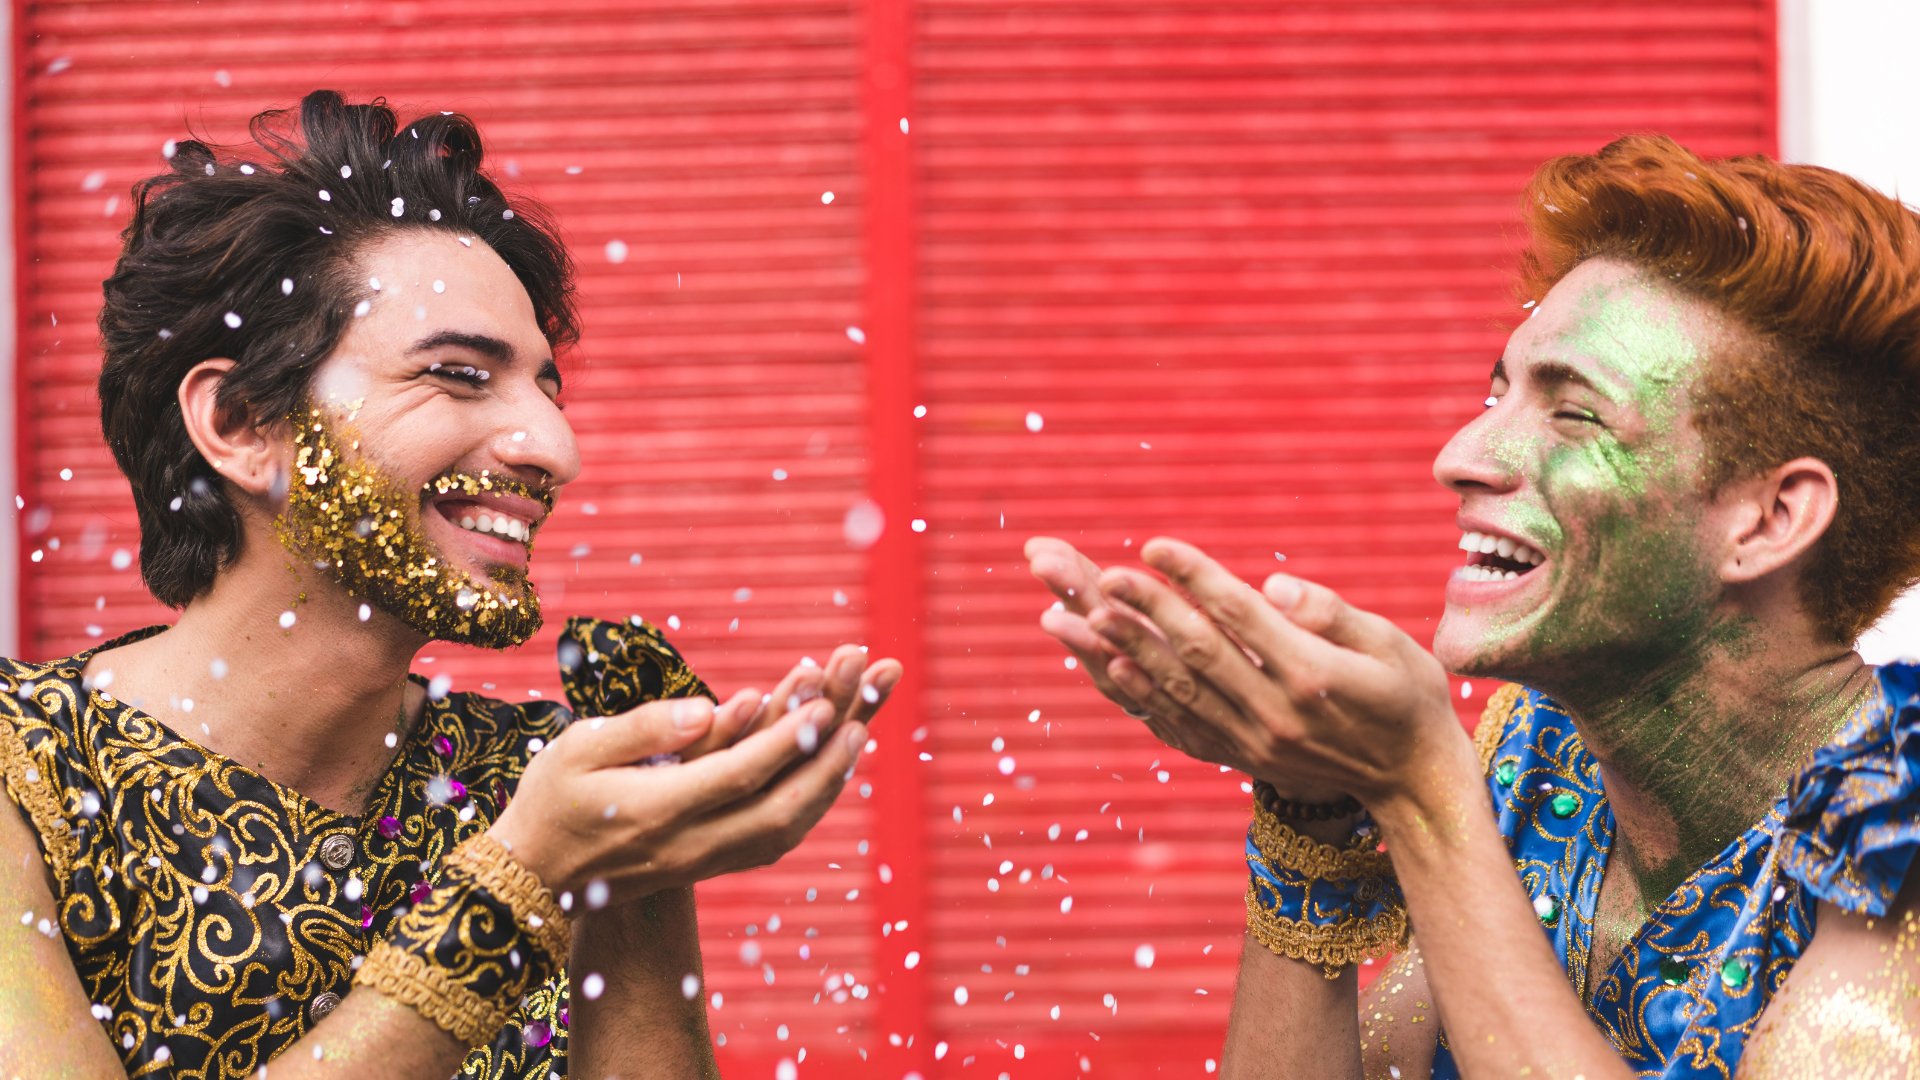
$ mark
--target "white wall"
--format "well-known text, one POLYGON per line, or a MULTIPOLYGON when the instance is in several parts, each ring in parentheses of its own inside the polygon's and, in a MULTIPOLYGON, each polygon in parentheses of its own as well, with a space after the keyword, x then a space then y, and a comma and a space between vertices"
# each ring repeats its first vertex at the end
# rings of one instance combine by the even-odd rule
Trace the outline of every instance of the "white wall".
MULTIPOLYGON (((1910 0, 1781 0, 1781 152, 1786 160, 1823 165, 1850 174, 1914 205, 1920 204, 1920 126, 1913 109, 1920 100, 1920 67, 1912 58, 1912 45, 1920 39, 1920 4, 1910 0)), ((1920 589, 1905 596, 1892 613, 1862 639, 1858 648, 1869 662, 1881 663, 1900 657, 1920 657, 1920 589)))

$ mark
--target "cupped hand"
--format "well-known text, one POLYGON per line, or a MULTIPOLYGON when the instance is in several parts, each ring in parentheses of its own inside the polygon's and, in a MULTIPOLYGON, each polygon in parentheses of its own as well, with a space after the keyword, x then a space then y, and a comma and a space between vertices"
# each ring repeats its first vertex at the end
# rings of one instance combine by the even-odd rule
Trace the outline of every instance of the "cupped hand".
POLYGON ((1160 537, 1142 548, 1143 559, 1169 580, 1131 569, 1109 569, 1099 576, 1100 593, 1126 612, 1097 612, 1089 622, 1114 654, 1106 674, 1127 696, 1145 703, 1167 731, 1155 730, 1171 745, 1204 760, 1227 765, 1269 782, 1289 797, 1320 801, 1346 792, 1369 804, 1407 792, 1420 782, 1423 763, 1472 752, 1451 708, 1446 674, 1434 657, 1386 619, 1352 606, 1323 586, 1282 574, 1272 575, 1258 591, 1192 545, 1160 537))
POLYGON ((529 763, 514 797, 490 831, 554 891, 600 899, 618 903, 724 874, 770 864, 792 849, 825 814, 851 776, 871 721, 902 673, 897 660, 867 664, 859 648, 837 649, 825 669, 803 662, 780 685, 785 694, 743 690, 718 706, 704 698, 661 700, 615 716, 577 720, 529 763))

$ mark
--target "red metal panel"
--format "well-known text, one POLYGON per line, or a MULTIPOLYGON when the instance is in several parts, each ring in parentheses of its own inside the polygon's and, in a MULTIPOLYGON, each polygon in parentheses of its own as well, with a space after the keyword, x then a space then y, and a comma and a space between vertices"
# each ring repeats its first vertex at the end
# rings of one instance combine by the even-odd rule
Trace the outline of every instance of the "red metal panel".
MULTIPOLYGON (((1100 708, 1034 628, 1043 599, 1022 570, 1020 542, 1033 532, 1067 536, 1103 560, 1128 560, 1156 532, 1201 541, 1252 579, 1284 564, 1427 636, 1455 550, 1450 498, 1430 479, 1430 460, 1447 435, 1477 407, 1502 338, 1521 184, 1538 161, 1637 129, 1666 129, 1707 154, 1773 149, 1772 5, 1755 0, 1531 6, 1492 2, 1082 3, 1077 0, 924 0, 915 63, 919 262, 929 727, 934 1026, 953 1044, 948 1059, 989 1075, 1197 1075, 1219 1049, 1242 926, 1239 838, 1248 810, 1238 779, 1172 755, 1116 711, 1100 708)), ((1485 688, 1468 688, 1462 711, 1476 710, 1485 688)))
MULTIPOLYGON (((557 8, 487 0, 360 3, 212 0, 205 3, 34 3, 19 9, 30 74, 18 84, 23 105, 21 401, 25 552, 42 554, 23 577, 26 655, 52 656, 163 616, 114 556, 138 542, 125 487, 101 444, 91 382, 98 363, 94 317, 133 179, 159 170, 161 143, 193 129, 234 141, 251 111, 330 85, 358 98, 384 93, 407 109, 461 108, 478 119, 503 180, 552 206, 580 262, 585 340, 568 373, 570 411, 588 467, 562 501, 535 565, 550 611, 646 616, 664 625, 715 687, 770 686, 803 654, 866 638, 866 559, 843 540, 842 516, 865 493, 868 438, 861 353, 847 335, 863 305, 858 12, 846 0, 572 4, 557 8), (624 262, 608 255, 611 240, 627 244, 624 262)), ((851 791, 811 841, 774 869, 701 887, 712 1020, 727 1071, 761 1076, 805 1046, 810 1066, 851 1068, 869 1041, 875 933, 869 803, 851 791)), ((506 696, 556 692, 551 631, 506 657, 436 646, 421 662, 506 696)))
MULTIPOLYGON (((1198 1069, 1217 1049, 1238 938, 1243 797, 1233 779, 1161 752, 1127 721, 1095 706, 1032 626, 1041 604, 1017 557, 1029 532, 1063 534, 1114 560, 1159 530, 1203 541, 1251 577, 1280 563, 1322 579, 1424 636, 1452 553, 1447 499, 1426 476, 1432 452, 1474 405, 1500 337, 1518 186, 1538 160, 1634 129, 1666 128, 1708 154, 1773 149, 1775 79, 1772 0, 1598 1, 1561 11, 1497 2, 890 0, 583 0, 551 13, 511 0, 415 3, 104 0, 23 5, 19 124, 22 527, 24 652, 49 656, 158 614, 113 556, 136 541, 121 481, 97 440, 92 315, 131 183, 184 124, 230 139, 251 109, 319 85, 474 113, 490 136, 495 163, 556 210, 582 260, 587 332, 570 406, 590 466, 554 526, 541 575, 553 608, 679 618, 676 638, 720 686, 765 680, 802 650, 849 638, 924 661, 880 730, 870 803, 855 795, 785 867, 703 890, 704 927, 725 1065, 753 1075, 806 1048, 803 1072, 828 1075, 1141 1075, 1198 1069), (845 510, 871 496, 889 527, 870 552, 844 543, 845 510)), ((440 648, 431 662, 506 693, 553 692, 544 643, 504 660, 440 648)))

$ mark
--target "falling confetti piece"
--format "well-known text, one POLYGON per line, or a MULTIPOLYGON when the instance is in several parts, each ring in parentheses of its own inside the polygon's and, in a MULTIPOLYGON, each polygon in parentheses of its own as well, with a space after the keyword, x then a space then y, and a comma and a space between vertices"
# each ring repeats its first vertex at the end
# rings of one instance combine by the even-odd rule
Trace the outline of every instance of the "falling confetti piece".
POLYGON ((846 335, 850 340, 856 344, 864 344, 866 340, 866 335, 863 329, 857 326, 848 326, 845 330, 846 335))
POLYGON ((821 204, 831 204, 835 198, 834 192, 830 191, 826 191, 821 194, 820 198, 821 204))
POLYGON ((1155 959, 1155 950, 1151 944, 1141 944, 1136 949, 1134 955, 1134 965, 1140 969, 1149 969, 1153 966, 1155 959))
POLYGON ((1044 419, 1040 413, 1031 411, 1025 415, 1025 425, 1028 431, 1036 433, 1040 432, 1044 425, 1044 419))
POLYGON ((294 626, 297 620, 296 614, 293 611, 289 610, 281 613, 278 620, 279 626, 283 629, 289 629, 294 626))
POLYGON ((237 312, 229 311, 223 317, 225 323, 229 328, 236 329, 240 328, 243 322, 242 318, 237 312))
POLYGON ((608 240, 605 246, 605 254, 608 261, 614 264, 624 263, 628 257, 629 249, 626 243, 618 239, 608 240))

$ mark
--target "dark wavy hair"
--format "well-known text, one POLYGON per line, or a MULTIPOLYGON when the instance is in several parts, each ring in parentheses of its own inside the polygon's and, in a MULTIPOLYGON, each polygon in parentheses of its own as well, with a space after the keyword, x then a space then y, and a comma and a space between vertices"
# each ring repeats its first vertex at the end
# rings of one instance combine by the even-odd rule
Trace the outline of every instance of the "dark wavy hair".
POLYGON ((268 423, 291 414, 304 398, 316 366, 333 352, 368 286, 353 264, 368 245, 407 230, 438 230, 471 237, 496 251, 525 287, 542 331, 556 350, 578 339, 573 265, 544 209, 518 198, 511 202, 482 170, 483 147, 475 124, 459 114, 433 113, 401 126, 384 99, 349 105, 333 90, 308 93, 296 110, 263 111, 249 122, 252 145, 217 148, 192 139, 173 146, 169 171, 134 185, 132 217, 99 314, 104 359, 98 385, 104 435, 130 485, 141 530, 141 574, 156 599, 178 608, 204 593, 241 552, 241 522, 220 481, 187 436, 176 393, 185 374, 202 360, 223 356, 235 362, 217 391, 217 407, 228 417, 268 423))
POLYGON ((1920 577, 1920 331, 1920 214, 1848 176, 1819 167, 1783 164, 1758 156, 1704 160, 1663 135, 1623 137, 1594 154, 1558 157, 1539 167, 1523 203, 1532 246, 1523 259, 1522 292, 1536 299, 1585 258, 1616 257, 1716 307, 1758 337, 1758 347, 1713 355, 1695 392, 1694 419, 1709 452, 1708 491, 1805 454, 1827 462, 1838 480, 1840 500, 1832 525, 1816 546, 1800 584, 1801 600, 1835 642, 1850 644, 1920 577))

